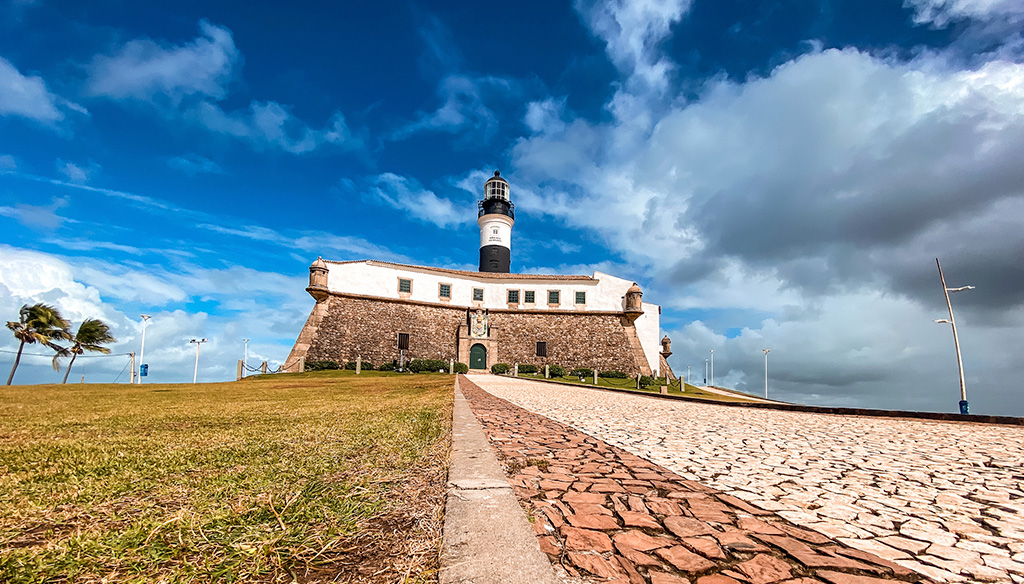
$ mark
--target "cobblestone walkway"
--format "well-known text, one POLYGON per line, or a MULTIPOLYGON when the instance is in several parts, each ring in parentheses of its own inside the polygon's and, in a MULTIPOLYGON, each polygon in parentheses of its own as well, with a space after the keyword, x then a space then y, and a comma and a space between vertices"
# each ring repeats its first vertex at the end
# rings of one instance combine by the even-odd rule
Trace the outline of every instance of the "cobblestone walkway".
POLYGON ((530 412, 490 395, 471 383, 461 383, 461 389, 508 472, 516 494, 532 516, 541 549, 571 576, 630 584, 766 584, 777 582, 791 584, 883 584, 889 581, 926 582, 923 577, 906 568, 869 553, 839 544, 813 531, 802 529, 770 512, 680 476, 664 468, 565 425, 530 412))
MULTIPOLYGON (((700 494, 702 487, 717 490, 750 505, 739 510, 753 516, 766 511, 852 548, 880 556, 896 565, 941 581, 987 581, 1024 583, 1024 428, 902 419, 837 416, 729 407, 663 400, 486 375, 469 377, 492 394, 611 443, 639 457, 631 462, 646 470, 646 459, 677 473, 700 494)), ((628 511, 633 499, 622 493, 614 508, 628 511)), ((752 537, 775 548, 781 543, 755 533, 752 537)), ((531 483, 520 487, 544 490, 547 498, 549 488, 531 483)), ((844 553, 827 547, 822 553, 833 556, 844 553)), ((587 467, 601 476, 607 468, 587 467)), ((804 544, 826 545, 805 537, 804 544)), ((631 480, 643 480, 633 468, 631 480)), ((539 495, 530 504, 543 505, 539 495)), ((790 559, 801 560, 787 549, 790 559)), ((521 474, 537 471, 529 466, 521 474)))

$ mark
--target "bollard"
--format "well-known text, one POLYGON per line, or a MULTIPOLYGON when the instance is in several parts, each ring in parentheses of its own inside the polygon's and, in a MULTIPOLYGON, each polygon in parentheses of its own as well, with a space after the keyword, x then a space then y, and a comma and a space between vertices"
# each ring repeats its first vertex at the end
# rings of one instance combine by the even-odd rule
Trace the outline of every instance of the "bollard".
POLYGON ((640 383, 641 375, 638 373, 636 376, 636 389, 640 389, 641 387, 640 383))
POLYGON ((303 356, 298 359, 298 370, 299 374, 304 372, 305 362, 305 357, 303 356))
POLYGON ((267 374, 268 365, 266 360, 261 363, 261 374, 267 374))
POLYGON ((357 356, 355 374, 358 375, 361 373, 361 356, 357 356))
POLYGON ((243 360, 238 360, 236 370, 236 381, 240 381, 243 377, 243 360))
POLYGON ((545 379, 549 379, 550 378, 549 371, 549 365, 545 365, 544 371, 545 379))
POLYGON ((668 391, 668 387, 666 385, 662 385, 660 388, 660 393, 663 394, 667 395, 668 391))
POLYGON ((513 373, 513 377, 518 377, 518 363, 516 363, 514 364, 513 373))
POLYGON ((595 386, 598 384, 598 373, 597 369, 593 369, 593 382, 595 386))
POLYGON ((449 374, 454 374, 454 359, 450 359, 449 368, 449 374))

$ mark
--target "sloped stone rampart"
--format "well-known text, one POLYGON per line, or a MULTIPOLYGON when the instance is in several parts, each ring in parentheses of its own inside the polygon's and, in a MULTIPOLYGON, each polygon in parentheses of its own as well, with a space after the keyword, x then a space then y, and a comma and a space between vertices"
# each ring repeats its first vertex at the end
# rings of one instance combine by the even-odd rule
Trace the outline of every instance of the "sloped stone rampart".
MULTIPOLYGON (((458 330, 466 321, 466 308, 332 293, 325 301, 327 309, 308 336, 304 329, 302 341, 310 344, 304 356, 307 361, 319 360, 350 361, 360 357, 377 365, 399 358, 398 333, 409 333, 411 346, 405 353, 406 358, 458 359, 458 330)), ((561 365, 567 369, 585 367, 600 370, 618 370, 633 374, 642 370, 638 357, 632 349, 620 316, 615 313, 516 311, 490 311, 490 324, 497 349, 497 358, 500 362, 561 365), (547 343, 548 358, 536 357, 536 344, 539 340, 547 343)))

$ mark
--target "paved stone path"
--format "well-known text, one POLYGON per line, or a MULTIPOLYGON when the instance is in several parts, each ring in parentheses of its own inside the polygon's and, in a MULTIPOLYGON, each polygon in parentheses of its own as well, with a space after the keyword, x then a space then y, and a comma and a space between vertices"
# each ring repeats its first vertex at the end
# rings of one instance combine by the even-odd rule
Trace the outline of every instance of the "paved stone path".
POLYGON ((492 394, 614 444, 638 456, 668 468, 683 478, 720 491, 847 546, 877 555, 938 581, 987 581, 1024 583, 1024 429, 1017 427, 901 419, 840 416, 721 406, 666 400, 485 375, 469 377, 492 394))
POLYGON ((629 584, 773 584, 884 584, 892 580, 926 582, 923 577, 906 568, 869 553, 836 543, 817 533, 797 527, 781 517, 699 483, 685 479, 667 469, 565 425, 495 398, 470 382, 460 382, 461 390, 506 468, 515 492, 529 513, 542 550, 570 576, 629 584))

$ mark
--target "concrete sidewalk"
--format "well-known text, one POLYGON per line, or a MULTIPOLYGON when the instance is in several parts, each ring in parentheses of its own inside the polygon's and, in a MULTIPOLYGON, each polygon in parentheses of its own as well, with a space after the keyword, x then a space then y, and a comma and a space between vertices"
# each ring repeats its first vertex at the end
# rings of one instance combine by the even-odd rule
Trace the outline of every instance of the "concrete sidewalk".
POLYGON ((502 470, 490 445, 459 387, 460 374, 456 379, 453 415, 453 442, 449 475, 442 549, 440 579, 441 584, 483 583, 492 584, 557 584, 555 572, 546 555, 542 553, 529 522, 502 470))

